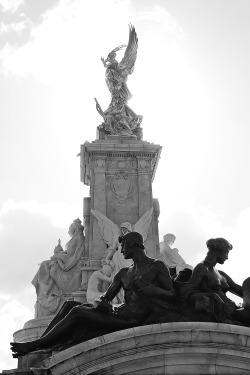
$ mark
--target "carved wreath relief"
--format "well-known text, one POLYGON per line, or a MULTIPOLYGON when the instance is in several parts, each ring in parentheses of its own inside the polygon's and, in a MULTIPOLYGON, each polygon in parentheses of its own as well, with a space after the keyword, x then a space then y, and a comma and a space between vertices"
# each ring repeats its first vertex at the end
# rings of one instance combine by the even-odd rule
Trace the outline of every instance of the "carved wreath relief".
POLYGON ((127 199, 131 198, 132 192, 132 183, 130 179, 126 173, 124 172, 116 172, 110 183, 110 187, 113 197, 120 203, 125 203, 127 199))

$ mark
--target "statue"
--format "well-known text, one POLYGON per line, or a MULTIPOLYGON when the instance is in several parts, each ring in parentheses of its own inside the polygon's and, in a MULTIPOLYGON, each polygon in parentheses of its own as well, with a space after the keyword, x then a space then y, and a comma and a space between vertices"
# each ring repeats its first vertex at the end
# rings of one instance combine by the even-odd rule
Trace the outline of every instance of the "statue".
POLYGON ((173 276, 177 274, 178 276, 179 272, 185 269, 189 269, 191 270, 194 268, 186 263, 183 258, 179 255, 179 252, 177 248, 172 248, 176 238, 173 234, 167 233, 169 234, 164 235, 163 238, 164 242, 160 242, 160 251, 162 259, 162 260, 165 264, 170 270, 170 275, 172 272, 173 276))
POLYGON ((51 348, 60 350, 97 336, 106 333, 137 326, 143 325, 151 313, 164 309, 165 317, 167 314, 167 308, 175 298, 175 294, 170 276, 166 267, 162 261, 147 257, 144 251, 143 239, 142 235, 136 232, 131 232, 120 238, 124 259, 133 259, 133 265, 122 269, 118 272, 105 294, 95 301, 95 306, 91 307, 75 301, 67 301, 51 322, 43 335, 39 338, 35 340, 21 343, 11 342, 11 349, 14 357, 22 356, 38 349, 51 348), (110 303, 122 287, 124 291, 124 304, 114 307, 110 303))
MULTIPOLYGON (((86 298, 88 303, 93 304, 95 299, 98 298, 105 292, 112 281, 112 268, 111 266, 112 264, 110 260, 110 264, 104 264, 101 269, 93 272, 89 279, 88 284, 86 298)), ((117 299, 116 298, 111 302, 116 303, 117 303, 117 299)))
MULTIPOLYGON (((119 236, 124 235, 127 233, 134 231, 139 232, 143 237, 144 241, 146 241, 148 233, 150 223, 152 219, 153 208, 151 208, 136 222, 133 227, 129 222, 125 222, 121 223, 120 227, 114 223, 103 214, 97 210, 91 210, 92 214, 95 216, 98 221, 98 224, 101 236, 108 247, 107 254, 104 258, 103 263, 109 264, 112 259, 114 265, 111 276, 113 278, 118 271, 124 267, 129 267, 132 263, 131 259, 124 259, 123 255, 121 251, 121 246, 118 241, 119 236)), ((121 302, 123 301, 123 291, 121 290, 117 296, 118 301, 121 302)))
POLYGON ((208 250, 206 258, 194 268, 192 276, 189 281, 185 283, 180 287, 182 298, 197 311, 208 314, 213 321, 250 326, 250 312, 249 305, 250 297, 249 278, 244 281, 242 286, 237 284, 224 272, 216 268, 217 264, 223 264, 228 258, 229 251, 234 247, 228 241, 223 238, 217 238, 215 239, 210 239, 206 242, 208 250), (229 299, 226 295, 228 291, 240 297, 243 297, 243 307, 237 306, 235 302, 229 299))
POLYGON ((71 238, 67 243, 64 252, 59 239, 57 247, 55 247, 53 256, 49 260, 43 261, 40 265, 39 269, 32 282, 36 289, 37 296, 36 309, 36 317, 46 316, 51 315, 56 313, 61 305, 64 294, 79 290, 81 283, 81 259, 84 255, 84 242, 85 240, 83 232, 84 227, 81 225, 81 221, 78 217, 69 227, 69 234, 71 238))
POLYGON ((36 350, 48 348, 55 350, 62 350, 68 347, 101 335, 119 330, 147 324, 176 321, 211 321, 250 326, 250 278, 246 279, 241 286, 237 284, 224 272, 217 270, 216 265, 224 263, 228 258, 228 253, 233 247, 228 241, 222 238, 211 239, 207 241, 208 252, 206 258, 196 266, 189 281, 183 283, 178 279, 180 274, 174 279, 170 277, 168 269, 162 261, 150 258, 145 254, 142 234, 135 232, 130 232, 119 238, 122 249, 122 253, 125 259, 132 259, 133 264, 120 270, 106 292, 94 301, 92 305, 73 301, 66 301, 40 338, 32 341, 20 343, 12 342, 10 347, 15 358, 36 350), (226 296, 227 290, 243 298, 243 307, 238 306, 226 296), (111 302, 122 287, 124 291, 124 303, 114 307, 111 302), (204 316, 199 316, 196 312, 201 312, 204 316))
POLYGON ((142 116, 136 114, 127 104, 128 101, 132 96, 127 86, 127 79, 128 75, 133 73, 135 61, 136 61, 138 45, 138 38, 134 26, 129 25, 129 40, 128 45, 122 45, 117 47, 109 53, 106 59, 102 58, 101 59, 106 70, 106 83, 111 95, 111 102, 107 110, 104 112, 95 97, 97 111, 102 116, 104 121, 100 128, 102 128, 112 135, 132 135, 134 130, 139 127, 142 121, 142 116), (116 52, 117 52, 126 47, 123 59, 118 63, 116 59, 116 52))

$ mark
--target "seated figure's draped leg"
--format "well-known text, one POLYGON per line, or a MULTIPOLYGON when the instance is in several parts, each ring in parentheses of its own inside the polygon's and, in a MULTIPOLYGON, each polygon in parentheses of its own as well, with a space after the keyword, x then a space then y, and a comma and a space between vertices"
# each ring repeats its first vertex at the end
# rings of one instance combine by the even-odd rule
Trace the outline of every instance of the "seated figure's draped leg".
POLYGON ((117 316, 113 312, 107 313, 103 313, 98 311, 92 307, 82 304, 73 306, 67 314, 70 305, 66 306, 60 310, 61 319, 56 317, 49 330, 41 338, 37 340, 37 347, 41 349, 49 347, 66 345, 78 343, 100 335, 122 329, 130 328, 135 325, 135 323, 117 316), (59 322, 55 323, 58 318, 59 322))
POLYGON ((44 332, 41 337, 42 337, 46 334, 58 323, 70 312, 72 308, 76 306, 81 305, 81 303, 76 301, 65 301, 61 308, 52 320, 44 332))

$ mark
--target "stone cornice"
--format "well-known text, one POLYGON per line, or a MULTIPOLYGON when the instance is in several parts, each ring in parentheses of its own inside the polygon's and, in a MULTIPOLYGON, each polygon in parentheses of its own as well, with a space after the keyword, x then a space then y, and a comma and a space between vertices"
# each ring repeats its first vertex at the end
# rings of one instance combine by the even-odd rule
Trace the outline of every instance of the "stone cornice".
POLYGON ((89 185, 90 183, 90 170, 92 169, 91 162, 92 159, 100 159, 113 158, 120 159, 129 158, 138 159, 138 167, 139 171, 143 169, 142 164, 139 160, 141 158, 147 159, 151 161, 151 177, 153 181, 159 160, 162 146, 151 143, 144 141, 133 140, 126 139, 126 143, 121 136, 119 139, 111 140, 97 140, 93 142, 85 142, 81 147, 81 180, 84 184, 89 185))
POLYGON ((201 368, 207 369, 206 373, 215 374, 241 374, 249 373, 250 363, 250 328, 218 323, 196 322, 177 322, 173 323, 164 323, 137 327, 108 334, 85 342, 58 353, 40 363, 37 369, 32 368, 34 375, 54 374, 59 375, 80 373, 85 374, 101 374, 156 373, 168 374, 176 373, 197 375, 201 373, 201 368))

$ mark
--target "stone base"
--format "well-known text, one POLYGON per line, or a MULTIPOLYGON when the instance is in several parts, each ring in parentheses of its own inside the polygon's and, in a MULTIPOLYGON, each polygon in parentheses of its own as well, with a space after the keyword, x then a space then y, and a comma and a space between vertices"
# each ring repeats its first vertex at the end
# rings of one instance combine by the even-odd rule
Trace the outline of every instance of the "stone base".
MULTIPOLYGON (((143 138, 143 131, 141 127, 139 127, 133 130, 133 135, 129 136, 123 135, 114 135, 114 137, 121 137, 119 138, 128 137, 135 137, 135 139, 140 140, 144 139, 143 138)), ((102 128, 102 126, 98 126, 96 132, 96 139, 103 139, 101 140, 108 139, 106 138, 110 136, 112 137, 107 131, 102 128)))
POLYGON ((221 374, 230 375, 250 373, 250 328, 218 323, 190 322, 179 322, 177 323, 166 323, 143 326, 107 334, 77 345, 61 352, 57 352, 30 369, 34 375, 38 375, 91 374, 116 375, 129 374, 140 375, 165 374, 169 375, 176 374, 186 375, 211 374, 221 374))
POLYGON ((36 352, 30 353, 28 355, 24 356, 18 358, 18 370, 23 369, 30 369, 30 368, 38 366, 39 364, 40 363, 46 359, 52 356, 52 350, 43 351, 41 350, 36 352))

